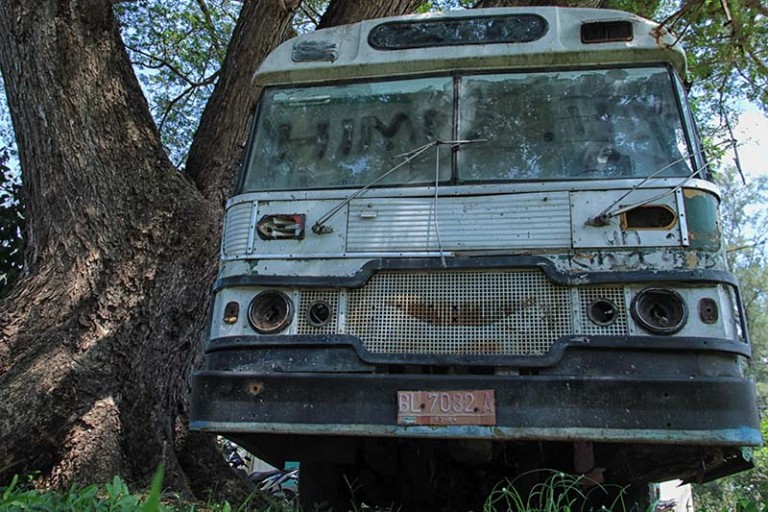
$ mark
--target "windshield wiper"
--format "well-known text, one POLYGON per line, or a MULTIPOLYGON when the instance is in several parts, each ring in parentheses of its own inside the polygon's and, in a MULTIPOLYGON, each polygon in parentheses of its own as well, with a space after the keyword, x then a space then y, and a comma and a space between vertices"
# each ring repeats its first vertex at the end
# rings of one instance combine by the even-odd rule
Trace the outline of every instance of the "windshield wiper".
MULTIPOLYGON (((618 208, 614 210, 622 201, 649 181, 657 177, 663 172, 673 166, 690 158, 692 155, 686 155, 662 167, 652 174, 646 177, 630 189, 597 215, 588 219, 586 225, 597 227, 601 227, 608 226, 611 219, 637 207, 643 206, 672 194, 684 186, 687 182, 695 177, 710 166, 711 164, 707 163, 684 178, 679 184, 664 192, 656 196, 644 200, 632 205, 618 208)), ((704 153, 703 149, 697 153, 704 153)))
POLYGON ((312 227, 313 233, 320 235, 333 233, 333 229, 326 224, 331 218, 353 200, 361 196, 371 187, 404 166, 409 163, 432 147, 443 145, 449 145, 453 148, 458 147, 464 144, 480 142, 486 142, 488 139, 445 141, 436 139, 415 149, 396 156, 405 158, 404 160, 359 189, 339 204, 318 219, 312 227))

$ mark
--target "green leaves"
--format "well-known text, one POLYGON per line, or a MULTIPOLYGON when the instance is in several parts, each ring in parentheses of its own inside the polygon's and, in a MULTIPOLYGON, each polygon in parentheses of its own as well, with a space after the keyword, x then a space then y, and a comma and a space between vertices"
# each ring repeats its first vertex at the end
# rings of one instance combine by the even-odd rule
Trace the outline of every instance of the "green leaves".
POLYGON ((82 488, 75 486, 64 492, 40 491, 20 485, 18 475, 14 477, 9 486, 5 488, 0 488, 0 510, 7 512, 36 511, 59 512, 159 512, 167 509, 161 503, 161 495, 164 472, 162 465, 155 473, 149 495, 142 500, 137 494, 132 494, 125 481, 118 476, 114 477, 112 481, 100 486, 93 484, 82 488))
POLYGON ((150 489, 150 493, 146 500, 141 507, 141 512, 156 512, 161 510, 160 498, 162 490, 162 485, 164 474, 164 469, 162 464, 157 470, 153 478, 152 484, 150 489))
POLYGON ((212 91, 225 56, 227 46, 242 4, 233 0, 155 0, 146 2, 125 2, 117 4, 117 13, 122 25, 123 38, 149 100, 150 108, 160 130, 163 143, 172 161, 180 168, 184 163, 189 145, 206 102, 212 91))

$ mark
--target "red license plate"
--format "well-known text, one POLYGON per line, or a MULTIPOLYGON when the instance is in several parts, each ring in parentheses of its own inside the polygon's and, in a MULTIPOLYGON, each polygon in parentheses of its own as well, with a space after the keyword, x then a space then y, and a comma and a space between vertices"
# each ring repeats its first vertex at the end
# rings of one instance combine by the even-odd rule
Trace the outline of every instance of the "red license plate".
POLYGON ((496 424, 495 401, 494 390, 470 390, 466 391, 398 391, 398 407, 397 424, 402 425, 483 425, 492 426, 496 424))

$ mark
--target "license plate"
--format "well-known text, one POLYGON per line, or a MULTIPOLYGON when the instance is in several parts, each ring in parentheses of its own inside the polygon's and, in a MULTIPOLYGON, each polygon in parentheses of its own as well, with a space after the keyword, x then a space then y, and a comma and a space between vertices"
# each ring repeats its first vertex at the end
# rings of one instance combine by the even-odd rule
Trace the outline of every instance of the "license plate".
POLYGON ((397 424, 402 425, 483 425, 492 426, 496 424, 495 403, 495 397, 494 390, 469 390, 467 391, 398 391, 398 407, 397 424))

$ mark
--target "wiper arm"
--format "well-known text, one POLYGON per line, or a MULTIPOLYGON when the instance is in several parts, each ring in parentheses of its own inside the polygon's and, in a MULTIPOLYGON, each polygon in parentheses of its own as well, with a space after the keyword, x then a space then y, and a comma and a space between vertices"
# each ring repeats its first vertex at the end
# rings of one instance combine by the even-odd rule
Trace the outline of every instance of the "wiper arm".
MULTIPOLYGON (((586 224, 592 226, 599 227, 608 225, 611 218, 615 217, 635 208, 645 205, 674 193, 681 188, 689 181, 694 178, 712 165, 711 161, 706 163, 702 167, 683 179, 679 184, 664 192, 658 195, 639 202, 635 204, 612 211, 622 201, 632 193, 640 188, 646 183, 674 165, 687 159, 694 155, 702 155, 705 151, 705 147, 698 151, 684 156, 664 166, 651 175, 645 178, 606 208, 597 215, 587 220, 586 224)), ((710 145, 711 147, 726 146, 731 145, 734 149, 738 146, 733 138, 722 142, 710 145)))
POLYGON ((361 196, 371 187, 404 166, 409 163, 432 147, 443 145, 450 145, 455 148, 464 144, 487 141, 487 139, 461 140, 452 141, 445 141, 436 139, 415 149, 397 156, 405 159, 358 190, 318 219, 312 227, 313 233, 320 235, 333 233, 333 229, 325 224, 337 213, 353 200, 361 196))
MULTIPOLYGON (((657 177, 663 172, 673 166, 692 157, 690 155, 686 155, 662 167, 652 174, 646 177, 630 189, 597 215, 587 220, 586 224, 590 226, 600 227, 609 225, 610 219, 637 207, 645 205, 674 193, 686 184, 690 180, 697 176, 704 170, 711 165, 708 163, 684 178, 680 183, 671 189, 658 195, 639 202, 633 205, 613 210, 622 201, 635 191, 639 189, 650 180, 657 177)), ((703 153, 703 149, 698 152, 703 153)))

